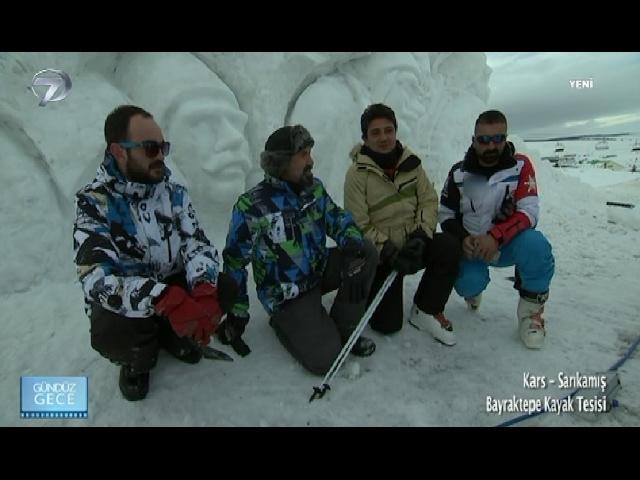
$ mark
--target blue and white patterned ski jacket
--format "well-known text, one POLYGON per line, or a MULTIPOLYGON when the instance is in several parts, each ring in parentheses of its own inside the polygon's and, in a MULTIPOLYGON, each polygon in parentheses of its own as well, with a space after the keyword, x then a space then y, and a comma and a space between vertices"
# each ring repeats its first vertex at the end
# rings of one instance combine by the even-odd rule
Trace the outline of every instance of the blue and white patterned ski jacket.
POLYGON ((75 260, 86 303, 85 310, 90 315, 90 302, 96 302, 106 309, 127 317, 147 317, 154 314, 153 302, 167 286, 161 281, 174 273, 185 272, 189 288, 203 280, 216 285, 220 265, 218 251, 209 241, 199 226, 193 206, 185 187, 169 180, 171 171, 167 168, 164 180, 156 184, 142 184, 128 181, 119 170, 114 157, 107 151, 95 179, 76 194, 77 213, 73 231, 75 260))

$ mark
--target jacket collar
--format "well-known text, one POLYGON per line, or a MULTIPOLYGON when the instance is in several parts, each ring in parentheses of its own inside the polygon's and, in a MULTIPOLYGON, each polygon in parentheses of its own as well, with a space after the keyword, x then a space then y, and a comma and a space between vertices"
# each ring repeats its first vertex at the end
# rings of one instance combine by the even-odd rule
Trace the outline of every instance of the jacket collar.
POLYGON ((169 180, 171 172, 165 165, 165 176, 161 182, 154 184, 146 184, 129 181, 123 174, 118 167, 115 157, 106 149, 103 161, 97 171, 96 180, 107 185, 110 188, 126 197, 134 199, 143 199, 152 197, 158 187, 169 180))
POLYGON ((264 182, 274 188, 280 190, 296 195, 300 197, 307 196, 311 194, 316 181, 315 177, 312 185, 303 187, 302 189, 297 192, 293 189, 290 183, 284 180, 275 177, 265 172, 264 178, 264 182))
MULTIPOLYGON (((358 144, 351 150, 351 158, 357 167, 363 167, 384 176, 384 170, 370 157, 361 151, 363 144, 358 144)), ((416 168, 421 164, 421 160, 407 147, 405 146, 398 162, 396 169, 399 172, 405 172, 410 171, 416 168)))

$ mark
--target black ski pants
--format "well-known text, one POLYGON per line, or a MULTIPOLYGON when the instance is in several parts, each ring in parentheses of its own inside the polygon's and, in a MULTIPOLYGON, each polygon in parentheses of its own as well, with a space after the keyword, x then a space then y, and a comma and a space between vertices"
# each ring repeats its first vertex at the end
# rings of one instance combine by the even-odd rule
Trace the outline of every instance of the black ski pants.
MULTIPOLYGON (((279 311, 271 317, 270 324, 274 329, 279 340, 291 355, 312 373, 322 375, 327 372, 365 312, 366 298, 360 303, 349 303, 341 286, 341 273, 343 258, 338 248, 330 249, 326 268, 320 285, 294 299, 285 302, 279 311), (322 295, 339 289, 329 315, 322 304, 322 295)), ((377 250, 371 241, 365 239, 364 246, 366 257, 364 269, 367 279, 367 289, 371 287, 378 258, 377 250)))
MULTIPOLYGON (((449 233, 435 233, 428 249, 423 258, 422 268, 425 268, 414 296, 414 302, 421 311, 430 314, 435 314, 443 311, 456 279, 462 252, 460 241, 454 236, 449 233)), ((403 323, 403 276, 398 275, 384 296, 369 323, 372 329, 384 334, 390 334, 400 330, 403 323)), ((392 270, 387 264, 380 264, 377 269, 367 304, 369 305, 381 287, 384 281, 392 270)))

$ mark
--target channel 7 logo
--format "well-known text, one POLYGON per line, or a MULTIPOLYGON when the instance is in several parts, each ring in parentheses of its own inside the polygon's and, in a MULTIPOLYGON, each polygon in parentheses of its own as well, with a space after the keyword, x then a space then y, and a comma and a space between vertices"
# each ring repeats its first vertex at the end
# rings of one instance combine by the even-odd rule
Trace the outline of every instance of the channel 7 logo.
POLYGON ((70 92, 72 84, 71 80, 68 74, 60 70, 52 69, 46 69, 38 72, 34 75, 31 84, 28 88, 32 91, 35 96, 40 99, 39 106, 45 106, 50 102, 54 102, 62 100, 67 97, 70 92), (47 87, 46 91, 45 89, 35 87, 47 87))

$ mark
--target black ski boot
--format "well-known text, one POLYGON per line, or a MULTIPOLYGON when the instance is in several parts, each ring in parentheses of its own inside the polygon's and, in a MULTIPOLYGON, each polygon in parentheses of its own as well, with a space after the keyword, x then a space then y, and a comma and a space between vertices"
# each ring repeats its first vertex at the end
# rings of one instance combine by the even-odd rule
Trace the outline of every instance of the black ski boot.
POLYGON ((351 349, 351 354, 361 357, 367 357, 373 354, 376 348, 374 341, 366 337, 360 336, 356 341, 351 349))
POLYGON ((148 393, 149 387, 149 372, 137 372, 128 365, 122 365, 121 367, 119 379, 119 386, 124 398, 130 401, 135 401, 144 399, 148 393))
POLYGON ((161 319, 159 323, 159 343, 166 351, 174 357, 183 362, 191 364, 198 363, 202 357, 202 353, 196 342, 186 337, 181 338, 177 336, 170 326, 169 322, 165 319, 161 319))
POLYGON ((177 337, 167 342, 164 346, 165 350, 177 359, 185 363, 194 364, 198 363, 202 357, 202 352, 195 341, 191 341, 185 338, 177 338, 177 337))

